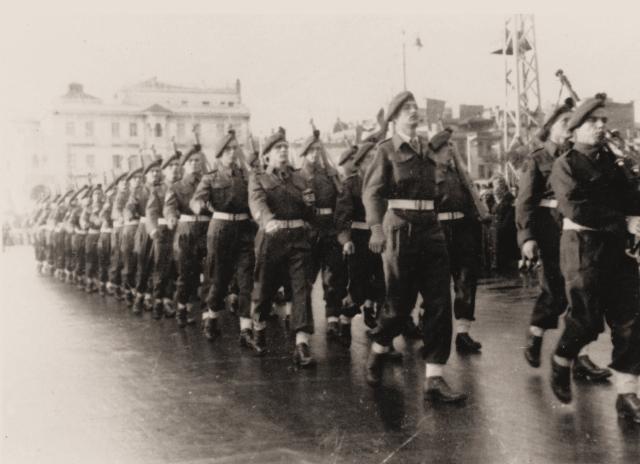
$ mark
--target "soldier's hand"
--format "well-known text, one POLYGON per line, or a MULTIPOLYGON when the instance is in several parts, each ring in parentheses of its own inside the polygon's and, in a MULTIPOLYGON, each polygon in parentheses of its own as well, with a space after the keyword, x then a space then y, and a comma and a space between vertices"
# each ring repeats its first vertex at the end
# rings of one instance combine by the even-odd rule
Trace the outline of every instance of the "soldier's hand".
POLYGON ((351 241, 347 242, 343 245, 343 254, 346 255, 353 255, 355 252, 355 246, 353 242, 351 241))
POLYGON ((523 244, 522 249, 522 255, 532 262, 538 259, 538 243, 534 240, 528 240, 523 244))
POLYGON ((167 220, 167 225, 170 230, 172 230, 176 227, 178 220, 177 222, 177 218, 173 217, 169 217, 167 220))
POLYGON ((266 225, 265 227, 265 231, 266 233, 270 233, 274 232, 279 228, 278 223, 273 220, 269 220, 266 225))
POLYGON ((378 224, 371 227, 371 236, 369 242, 369 247, 372 252, 377 254, 382 253, 385 247, 385 243, 386 241, 382 227, 380 224, 378 224))

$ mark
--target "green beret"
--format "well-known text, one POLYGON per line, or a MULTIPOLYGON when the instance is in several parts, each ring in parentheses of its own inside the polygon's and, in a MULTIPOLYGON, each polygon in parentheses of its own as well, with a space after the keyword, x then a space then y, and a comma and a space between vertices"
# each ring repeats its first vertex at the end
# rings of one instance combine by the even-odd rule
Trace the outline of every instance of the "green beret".
POLYGON ((285 128, 279 127, 277 131, 267 139, 263 147, 262 155, 266 154, 272 149, 274 145, 282 141, 286 141, 286 133, 285 128))
POLYGON ((547 140, 549 133, 550 129, 557 120, 564 114, 572 111, 575 106, 574 100, 570 97, 565 99, 564 103, 556 108, 547 119, 544 123, 542 127, 536 135, 539 140, 543 142, 547 140))
POLYGON ((377 144, 373 142, 364 142, 359 146, 358 150, 352 159, 353 165, 357 167, 364 158, 377 144))
POLYGON ((394 97, 389 105, 386 118, 386 122, 393 120, 397 113, 404 103, 411 99, 415 100, 414 96, 411 92, 407 91, 403 91, 394 97))
POLYGON ((158 167, 158 168, 161 167, 162 160, 160 158, 153 161, 148 165, 144 168, 143 173, 142 171, 143 176, 147 174, 151 169, 158 167))
POLYGON ((320 137, 320 131, 316 129, 315 131, 314 129, 312 136, 306 139, 302 147, 300 154, 301 157, 304 157, 308 152, 312 145, 320 140, 319 135, 320 137))
POLYGON ((215 151, 214 156, 215 158, 219 158, 222 154, 223 152, 231 141, 236 139, 235 132, 235 130, 231 129, 230 129, 223 139, 221 141, 215 151))
POLYGON ((126 181, 127 181, 131 180, 134 176, 139 175, 142 173, 142 167, 138 168, 129 172, 126 177, 126 181))
POLYGON ((126 172, 118 176, 109 184, 105 190, 105 193, 109 192, 112 189, 120 182, 126 178, 127 174, 126 172))
POLYGON ((453 130, 447 127, 442 131, 434 135, 429 142, 429 146, 432 151, 436 152, 446 145, 447 145, 451 137, 453 130))
POLYGON ((162 164, 161 165, 161 169, 164 170, 170 164, 174 162, 178 163, 179 164, 182 153, 180 151, 176 151, 174 154, 163 160, 162 164))
POLYGON ((604 108, 606 99, 606 93, 598 93, 592 98, 586 100, 577 108, 568 122, 568 129, 572 131, 582 125, 586 119, 593 115, 596 110, 600 108, 604 108))
POLYGON ((191 156, 195 154, 200 152, 201 148, 201 144, 196 144, 192 146, 192 147, 187 153, 183 155, 180 161, 180 164, 183 165, 188 161, 191 156))
POLYGON ((358 150, 358 146, 351 146, 345 151, 341 154, 338 161, 338 165, 341 166, 345 164, 348 161, 355 155, 358 150))

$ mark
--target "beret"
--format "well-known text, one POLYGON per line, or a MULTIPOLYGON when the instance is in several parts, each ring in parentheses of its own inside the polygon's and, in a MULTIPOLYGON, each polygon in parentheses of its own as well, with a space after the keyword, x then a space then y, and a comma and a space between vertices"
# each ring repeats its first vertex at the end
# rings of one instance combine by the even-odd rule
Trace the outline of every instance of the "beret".
POLYGON ((277 131, 266 140, 263 148, 262 155, 267 154, 273 147, 273 146, 279 142, 284 141, 286 142, 286 133, 285 128, 279 127, 277 131))
POLYGON ((546 141, 549 135, 549 130, 558 119, 564 114, 571 111, 575 106, 575 101, 570 97, 565 100, 563 104, 559 106, 552 112, 536 135, 539 140, 543 142, 546 141))
POLYGON ((358 150, 354 156, 353 155, 352 161, 355 166, 358 166, 363 159, 377 144, 373 142, 364 142, 359 146, 358 150))
POLYGON ((303 145, 300 153, 299 156, 304 157, 314 143, 319 141, 320 131, 314 128, 312 136, 306 139, 303 145))
POLYGON ((437 152, 448 143, 451 137, 453 130, 447 127, 443 131, 439 132, 433 136, 429 142, 429 148, 435 152, 437 152))
POLYGON ((222 139, 217 147, 215 152, 214 155, 215 158, 219 158, 222 154, 225 149, 231 141, 236 139, 235 134, 235 130, 231 129, 230 129, 223 139, 222 139))
POLYGON ((186 154, 182 155, 182 157, 179 164, 183 165, 188 161, 191 156, 195 154, 200 152, 201 148, 201 144, 194 144, 189 150, 186 154))
POLYGON ((341 166, 345 164, 348 161, 355 155, 358 150, 358 146, 351 146, 341 154, 338 161, 338 165, 341 166))
POLYGON ((139 175, 142 173, 142 168, 138 168, 136 169, 131 171, 127 174, 126 179, 127 181, 131 180, 134 176, 139 175))
POLYGON ((602 93, 598 93, 592 98, 585 100, 575 111, 568 122, 568 129, 571 131, 577 128, 583 124, 587 118, 591 116, 597 109, 604 108, 606 99, 606 94, 602 93))
POLYGON ((395 96, 390 103, 387 113, 386 120, 387 122, 392 120, 403 104, 407 101, 411 99, 415 100, 414 95, 409 91, 403 91, 395 96))
POLYGON ((167 166, 173 162, 177 162, 178 163, 180 162, 180 158, 182 154, 180 151, 176 151, 174 154, 163 160, 161 167, 164 170, 167 166))
POLYGON ((123 173, 115 178, 107 187, 105 190, 105 193, 109 192, 112 189, 120 182, 125 179, 125 178, 127 175, 127 173, 123 173))
POLYGON ((158 168, 161 167, 162 161, 161 159, 157 159, 153 161, 146 166, 143 171, 142 174, 145 175, 152 169, 158 167, 158 168))

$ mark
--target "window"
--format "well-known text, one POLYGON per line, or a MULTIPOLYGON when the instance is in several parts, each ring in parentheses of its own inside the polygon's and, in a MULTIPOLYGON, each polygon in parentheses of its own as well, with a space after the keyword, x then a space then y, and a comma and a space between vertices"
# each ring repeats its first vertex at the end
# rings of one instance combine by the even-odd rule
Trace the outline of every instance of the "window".
POLYGON ((89 171, 93 171, 95 168, 95 155, 91 154, 87 154, 85 159, 86 161, 86 167, 87 167, 89 171))
POLYGON ((130 155, 128 158, 128 169, 129 171, 135 169, 140 166, 139 165, 139 159, 138 155, 130 155))
POLYGON ((74 153, 70 153, 68 157, 69 169, 71 173, 75 173, 77 170, 77 165, 76 154, 74 153))
POLYGON ((120 135, 120 126, 119 122, 112 122, 111 127, 112 138, 113 137, 119 137, 120 135))
POLYGON ((162 131, 163 133, 162 126, 160 123, 156 123, 154 129, 155 138, 156 137, 162 137, 162 131))
POLYGON ((117 154, 116 154, 112 156, 112 166, 114 170, 119 171, 122 167, 122 156, 117 154))
POLYGON ((85 136, 90 137, 94 135, 94 126, 93 121, 86 121, 85 124, 85 136))
POLYGON ((137 137, 138 133, 138 130, 137 123, 133 122, 129 124, 129 135, 132 137, 137 137))
POLYGON ((210 101, 203 101, 202 104, 204 106, 210 106, 210 101))
POLYGON ((182 106, 186 106, 188 105, 188 101, 186 100, 182 100, 181 103, 182 106))
POLYGON ((228 106, 231 107, 235 106, 234 105, 234 102, 228 102, 228 106))
POLYGON ((183 138, 185 134, 185 125, 183 122, 179 122, 177 125, 177 134, 178 138, 183 138))
POLYGON ((75 136, 75 122, 73 121, 68 121, 66 124, 66 135, 69 136, 75 136))

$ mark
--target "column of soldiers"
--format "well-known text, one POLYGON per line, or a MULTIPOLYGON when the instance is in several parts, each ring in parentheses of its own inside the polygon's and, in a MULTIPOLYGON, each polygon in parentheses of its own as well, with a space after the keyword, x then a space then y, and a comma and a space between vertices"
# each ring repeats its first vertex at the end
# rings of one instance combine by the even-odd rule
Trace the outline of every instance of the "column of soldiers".
MULTIPOLYGON (((326 336, 350 346, 352 317, 361 312, 372 341, 366 364, 365 380, 375 388, 383 382, 386 363, 402 357, 393 346, 395 336, 421 336, 425 363, 424 400, 459 403, 467 396, 449 386, 444 375, 456 326, 455 348, 462 354, 479 353, 482 344, 470 337, 478 275, 477 240, 482 216, 473 200, 474 191, 455 155, 449 128, 428 139, 417 134, 418 110, 414 95, 405 91, 393 98, 379 131, 341 154, 339 161, 344 177, 331 165, 316 130, 301 149, 302 169, 292 167, 284 128, 267 139, 260 153, 243 154, 232 130, 217 145, 211 169, 198 146, 118 177, 103 191, 100 186, 86 187, 41 202, 32 220, 36 227, 36 259, 40 269, 87 290, 126 300, 135 315, 149 309, 154 319, 175 316, 180 329, 201 319, 202 334, 211 342, 221 337, 220 317, 230 307, 238 317, 241 345, 261 357, 268 351, 267 324, 280 293, 287 302, 288 327, 294 335, 293 362, 301 368, 315 365, 310 341, 315 329, 310 293, 319 275, 325 304, 326 336), (411 330, 416 303, 419 314, 419 330, 411 330), (385 139, 389 124, 394 135, 385 139)), ((575 377, 601 382, 613 373, 594 364, 585 349, 603 331, 605 318, 612 330, 614 372, 619 394, 616 406, 620 415, 639 422, 638 377, 640 373, 640 310, 637 263, 625 254, 626 215, 640 215, 640 193, 601 142, 606 119, 602 114, 605 99, 600 97, 586 101, 575 112, 570 101, 555 111, 544 125, 543 146, 532 154, 525 170, 517 206, 519 238, 525 258, 541 261, 541 295, 535 305, 524 354, 531 367, 539 367, 543 332, 557 327, 559 318, 566 310, 565 328, 551 360, 551 389, 562 402, 571 402, 571 368, 575 377), (566 143, 571 135, 575 143, 567 152, 566 143)))

